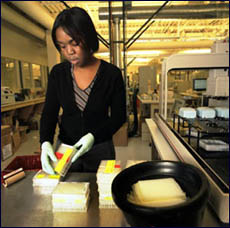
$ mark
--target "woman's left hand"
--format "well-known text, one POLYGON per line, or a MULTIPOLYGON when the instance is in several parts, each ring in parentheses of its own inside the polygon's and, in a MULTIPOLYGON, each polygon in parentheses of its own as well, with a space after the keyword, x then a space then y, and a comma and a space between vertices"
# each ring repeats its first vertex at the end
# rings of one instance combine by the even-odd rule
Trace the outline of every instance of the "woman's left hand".
POLYGON ((77 150, 76 154, 74 156, 71 161, 72 163, 76 161, 77 159, 78 158, 87 152, 91 149, 94 143, 94 136, 90 133, 87 134, 80 139, 73 147, 77 150), (79 147, 79 151, 78 149, 79 147))

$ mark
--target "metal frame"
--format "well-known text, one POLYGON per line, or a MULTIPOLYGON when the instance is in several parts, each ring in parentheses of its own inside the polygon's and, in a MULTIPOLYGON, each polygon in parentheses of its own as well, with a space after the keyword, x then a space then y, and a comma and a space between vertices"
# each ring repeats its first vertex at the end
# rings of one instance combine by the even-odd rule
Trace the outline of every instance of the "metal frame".
POLYGON ((227 53, 212 53, 210 54, 179 54, 173 55, 164 60, 162 64, 162 73, 160 91, 160 113, 164 119, 167 119, 167 102, 168 82, 168 73, 170 70, 174 70, 178 69, 182 70, 189 69, 212 69, 225 68, 229 68, 229 54, 227 53))
MULTIPOLYGON (((189 144, 184 141, 183 144, 176 135, 169 127, 163 117, 156 114, 154 120, 150 119, 147 124, 151 133, 154 124, 158 127, 154 131, 155 134, 157 133, 159 129, 164 138, 160 141, 167 141, 164 144, 164 147, 158 148, 158 152, 162 160, 172 160, 177 161, 177 159, 184 162, 191 164, 201 169, 206 175, 209 181, 211 194, 209 201, 212 207, 215 211, 221 221, 225 223, 229 223, 229 193, 223 192, 219 186, 215 182, 210 174, 215 172, 202 158, 193 148, 189 146, 189 144), (172 150, 165 150, 165 145, 169 145, 172 150), (208 171, 206 168, 204 167, 208 167, 208 171), (155 122, 153 123, 150 122, 155 122)), ((154 139, 157 135, 151 134, 154 139)), ((217 178, 221 183, 222 181, 218 178, 218 174, 217 178)), ((225 185, 227 184, 222 183, 225 185)))

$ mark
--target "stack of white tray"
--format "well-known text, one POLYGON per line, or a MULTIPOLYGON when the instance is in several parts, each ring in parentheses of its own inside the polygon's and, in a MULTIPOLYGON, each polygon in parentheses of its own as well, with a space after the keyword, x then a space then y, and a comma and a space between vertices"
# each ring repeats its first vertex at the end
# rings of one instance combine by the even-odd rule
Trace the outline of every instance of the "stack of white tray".
POLYGON ((112 160, 102 160, 99 167, 97 171, 97 181, 99 196, 99 208, 117 208, 113 200, 112 195, 111 189, 113 180, 116 176, 121 170, 121 168, 120 161, 112 160))
POLYGON ((200 147, 201 147, 207 151, 229 151, 229 144, 221 140, 211 139, 201 139, 199 142, 200 147))
POLYGON ((58 211, 75 212, 73 211, 80 212, 86 212, 88 208, 89 202, 89 193, 90 191, 89 186, 89 182, 59 182, 59 183, 54 190, 52 194, 52 201, 53 211, 58 211))
POLYGON ((52 175, 48 174, 42 170, 39 170, 33 178, 33 187, 34 193, 41 194, 51 194, 54 189, 58 184, 60 180, 60 175, 52 175))

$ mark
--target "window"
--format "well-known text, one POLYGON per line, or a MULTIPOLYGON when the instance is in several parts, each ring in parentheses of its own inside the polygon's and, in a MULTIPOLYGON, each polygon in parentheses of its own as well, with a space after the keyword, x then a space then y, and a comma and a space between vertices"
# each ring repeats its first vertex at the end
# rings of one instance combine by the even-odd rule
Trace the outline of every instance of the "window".
POLYGON ((32 86, 31 70, 30 64, 26 62, 21 62, 22 77, 23 81, 23 88, 31 88, 32 86))
POLYGON ((17 61, 13 59, 2 57, 1 60, 1 86, 10 87, 11 90, 15 91, 21 88, 19 77, 19 70, 18 61, 17 61))
POLYGON ((32 64, 32 73, 34 88, 41 88, 42 86, 41 71, 41 66, 36 64, 32 64))
POLYGON ((28 62, 13 59, 5 57, 1 57, 1 86, 4 87, 8 87, 14 92, 20 92, 22 88, 25 89, 35 89, 35 91, 39 90, 43 90, 46 89, 47 85, 48 73, 47 66, 45 66, 28 62))

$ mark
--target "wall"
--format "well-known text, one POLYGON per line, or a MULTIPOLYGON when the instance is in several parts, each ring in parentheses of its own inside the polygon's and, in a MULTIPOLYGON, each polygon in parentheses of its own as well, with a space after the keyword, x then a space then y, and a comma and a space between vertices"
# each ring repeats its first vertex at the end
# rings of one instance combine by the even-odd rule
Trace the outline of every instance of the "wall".
POLYGON ((151 87, 152 92, 155 88, 156 90, 156 71, 154 67, 152 66, 141 66, 138 68, 139 74, 139 94, 146 93, 148 92, 148 81, 150 81, 151 87))
POLYGON ((43 42, 34 37, 2 19, 1 22, 1 56, 6 57, 12 58, 18 60, 28 61, 29 62, 48 66, 47 50, 46 47, 45 41, 43 42))

